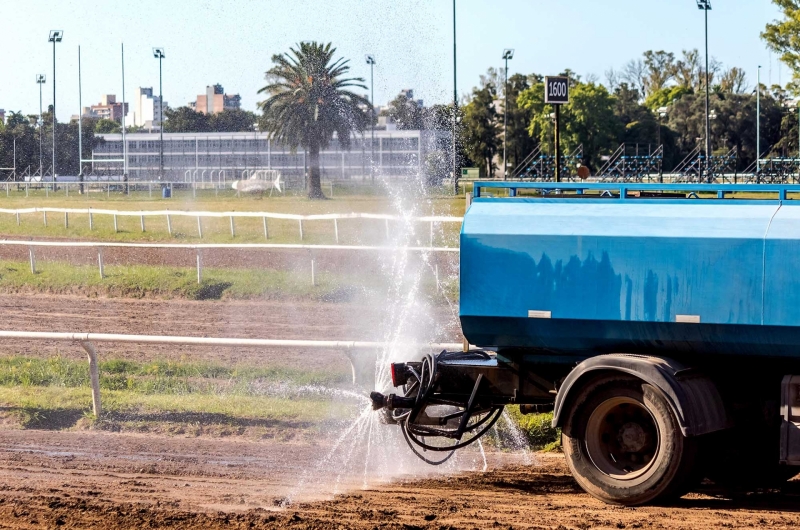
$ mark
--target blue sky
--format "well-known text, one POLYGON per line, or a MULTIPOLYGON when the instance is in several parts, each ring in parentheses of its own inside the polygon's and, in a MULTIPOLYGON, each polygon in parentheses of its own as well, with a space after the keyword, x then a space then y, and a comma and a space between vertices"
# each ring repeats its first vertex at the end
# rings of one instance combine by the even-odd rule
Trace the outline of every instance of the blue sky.
MULTIPOLYGON (((151 53, 152 46, 164 46, 164 97, 171 106, 184 105, 211 84, 220 82, 229 93, 241 93, 244 108, 254 110, 272 54, 283 52, 300 40, 333 41, 341 55, 352 59, 352 74, 369 78, 363 55, 370 52, 376 56, 375 101, 382 104, 407 87, 428 104, 452 99, 452 0, 137 0, 130 2, 103 0, 0 0, 4 7, 0 44, 0 108, 31 113, 38 111, 37 72, 46 74, 44 106, 52 101, 52 45, 46 41, 50 29, 65 30, 64 41, 57 46, 58 119, 65 119, 78 111, 77 47, 82 49, 83 105, 98 103, 102 93, 121 94, 120 43, 126 43, 126 89, 129 95, 135 86, 158 86, 158 65, 151 53)), ((459 94, 469 92, 489 66, 501 66, 502 48, 516 48, 516 55, 510 64, 510 72, 554 74, 568 68, 582 74, 594 73, 603 81, 606 69, 619 67, 648 49, 675 51, 703 46, 703 17, 692 0, 457 0, 459 94)), ((765 24, 780 15, 769 0, 714 0, 710 17, 710 54, 729 66, 743 66, 754 85, 757 65, 762 64, 763 82, 786 82, 791 74, 771 56, 758 36, 765 24)))

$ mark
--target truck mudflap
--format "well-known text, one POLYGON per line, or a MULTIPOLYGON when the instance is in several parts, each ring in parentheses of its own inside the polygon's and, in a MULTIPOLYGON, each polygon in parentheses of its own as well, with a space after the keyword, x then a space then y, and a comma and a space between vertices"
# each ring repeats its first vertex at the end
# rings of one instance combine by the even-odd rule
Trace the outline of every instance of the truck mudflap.
POLYGON ((554 408, 553 427, 562 427, 565 421, 564 412, 573 392, 573 388, 578 388, 592 376, 601 372, 621 372, 637 377, 659 389, 664 395, 678 421, 682 434, 687 437, 703 435, 732 427, 732 423, 723 401, 715 384, 701 373, 670 358, 628 354, 609 354, 593 357, 582 362, 570 372, 558 390, 554 408))

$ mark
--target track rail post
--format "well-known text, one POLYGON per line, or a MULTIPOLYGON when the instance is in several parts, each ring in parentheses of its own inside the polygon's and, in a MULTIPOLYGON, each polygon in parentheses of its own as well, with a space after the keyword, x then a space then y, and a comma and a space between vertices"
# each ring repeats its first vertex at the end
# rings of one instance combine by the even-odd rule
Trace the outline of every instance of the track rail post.
POLYGON ((141 232, 145 232, 145 216, 141 214, 140 218, 141 232))
POLYGON ((301 218, 299 221, 299 230, 300 240, 303 240, 304 238, 303 225, 303 221, 301 218))
POLYGON ((234 216, 230 216, 230 227, 231 237, 234 238, 235 238, 236 234, 235 231, 235 227, 234 216))
POLYGON ((89 230, 92 231, 93 229, 93 215, 90 207, 89 210, 89 230))
POLYGON ((69 226, 69 216, 68 212, 64 212, 64 224, 65 228, 68 228, 69 226))
POLYGON ((20 226, 21 222, 20 216, 19 212, 16 212, 15 216, 16 218, 16 222, 17 226, 20 226))
POLYGON ((166 216, 166 217, 168 233, 171 237, 172 233, 172 228, 171 217, 168 213, 166 216))
POLYGON ((29 256, 31 271, 32 274, 37 274, 36 265, 35 251, 33 247, 29 247, 29 256))
POLYGON ((47 211, 44 211, 43 214, 43 223, 46 228, 47 226, 47 211))
POLYGON ((265 240, 269 240, 269 236, 267 218, 266 216, 262 218, 263 224, 263 228, 265 240))
POLYGON ((334 219, 334 224, 335 240, 337 244, 339 243, 339 239, 338 220, 336 219, 334 219))
POLYGON ((104 274, 103 247, 98 247, 98 260, 99 274, 101 279, 104 279, 105 275, 104 274))
POLYGON ((198 235, 201 240, 203 236, 202 228, 202 224, 201 217, 199 216, 197 216, 197 221, 198 235))
POLYGON ((98 358, 96 350, 93 344, 87 341, 81 341, 80 343, 84 350, 86 351, 89 363, 89 367, 90 379, 92 390, 93 412, 96 419, 100 417, 102 411, 101 402, 99 378, 99 373, 98 358))
POLYGON ((200 284, 202 283, 202 254, 201 249, 197 248, 196 251, 196 257, 197 279, 197 283, 200 284))

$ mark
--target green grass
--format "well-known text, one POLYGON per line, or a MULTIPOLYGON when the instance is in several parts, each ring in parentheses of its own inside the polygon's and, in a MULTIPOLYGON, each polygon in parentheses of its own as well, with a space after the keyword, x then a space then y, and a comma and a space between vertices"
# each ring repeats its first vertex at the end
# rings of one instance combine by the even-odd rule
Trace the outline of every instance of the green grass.
MULTIPOLYGON (((183 191, 172 199, 149 198, 146 192, 128 196, 112 192, 111 197, 98 193, 65 196, 61 193, 46 198, 42 190, 30 191, 26 198, 24 190, 16 191, 13 186, 8 198, 0 186, 0 208, 11 209, 38 207, 110 209, 131 211, 150 210, 237 212, 252 211, 309 215, 333 213, 395 213, 397 208, 387 196, 349 195, 321 201, 291 196, 259 199, 248 196, 238 198, 231 192, 199 191, 196 200, 183 191)), ((145 217, 145 232, 141 231, 140 218, 135 216, 118 216, 118 232, 114 231, 112 215, 93 214, 93 228, 89 230, 89 214, 69 214, 69 226, 65 227, 64 214, 49 213, 46 227, 42 212, 20 215, 20 226, 14 214, 0 214, 0 234, 7 236, 45 237, 100 240, 107 241, 192 242, 265 242, 261 218, 235 218, 236 237, 231 236, 229 218, 203 218, 203 239, 199 237, 196 217, 172 216, 172 236, 168 231, 166 217, 145 217)), ((340 244, 383 244, 386 238, 384 221, 356 219, 338 221, 340 244)), ((460 216, 464 214, 465 199, 444 196, 419 198, 409 194, 408 204, 416 207, 418 215, 434 215, 460 216)), ((303 222, 303 242, 311 244, 335 244, 333 220, 303 222)), ((293 220, 269 219, 268 226, 271 243, 300 243, 299 223, 293 220)), ((434 245, 454 244, 460 229, 459 223, 445 223, 435 233, 434 245)), ((428 226, 419 225, 424 243, 428 243, 428 226)))
POLYGON ((241 434, 290 437, 319 429, 327 422, 346 418, 364 404, 354 399, 332 399, 324 393, 314 393, 313 388, 334 388, 344 385, 350 374, 302 371, 282 367, 228 366, 210 363, 160 362, 144 363, 117 359, 100 362, 100 378, 103 415, 95 419, 91 413, 91 398, 87 364, 58 356, 48 358, 12 357, 0 359, 0 415, 12 418, 23 428, 67 429, 82 428, 219 435, 241 434), (296 433, 281 432, 288 429, 296 433))
MULTIPOLYGON (((521 414, 518 406, 507 406, 506 410, 511 420, 518 426, 532 448, 539 450, 548 451, 560 450, 561 444, 561 434, 560 429, 552 428, 553 413, 521 414)), ((508 436, 508 434, 503 432, 503 426, 498 426, 499 436, 508 436)))
POLYGON ((105 278, 100 278, 98 267, 91 265, 73 265, 61 262, 38 262, 36 274, 32 273, 28 262, 0 261, 0 292, 12 293, 33 292, 56 294, 79 294, 93 296, 128 297, 136 298, 147 297, 184 298, 197 300, 214 299, 277 299, 331 301, 346 301, 356 293, 356 285, 363 286, 363 279, 317 272, 315 286, 311 286, 310 267, 308 271, 299 268, 294 270, 254 269, 203 269, 203 280, 201 284, 197 284, 197 273, 195 268, 137 265, 105 266, 105 278))

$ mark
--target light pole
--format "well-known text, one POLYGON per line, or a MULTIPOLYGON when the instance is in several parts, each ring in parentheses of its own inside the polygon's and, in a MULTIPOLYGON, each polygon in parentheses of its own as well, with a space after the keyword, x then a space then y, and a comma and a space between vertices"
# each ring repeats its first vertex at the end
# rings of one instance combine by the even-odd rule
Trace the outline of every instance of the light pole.
POLYGON ((710 97, 709 86, 709 66, 708 43, 708 13, 712 8, 709 0, 696 0, 698 9, 704 11, 705 21, 705 116, 705 124, 706 132, 705 136, 706 158, 706 176, 709 182, 711 178, 709 174, 711 152, 710 151, 710 140, 709 101, 710 97))
POLYGON ((40 101, 39 128, 39 163, 40 161, 39 174, 43 180, 43 168, 42 145, 43 110, 42 95, 43 85, 46 81, 46 76, 43 74, 38 74, 36 77, 36 82, 39 86, 40 97, 40 101))
POLYGON ((663 155, 664 157, 663 146, 661 140, 661 131, 663 119, 667 116, 668 112, 668 107, 662 106, 657 109, 658 117, 659 118, 657 128, 657 149, 661 148, 662 163, 659 164, 659 183, 663 182, 663 155))
POLYGON ((163 111, 163 99, 162 66, 162 61, 165 57, 164 48, 153 48, 154 57, 159 60, 159 110, 160 154, 159 163, 160 165, 159 180, 163 179, 164 168, 163 157, 163 124, 164 120, 163 111))
POLYGON ((453 66, 454 70, 453 83, 454 81, 453 90, 453 111, 452 134, 452 171, 453 177, 454 195, 458 195, 458 180, 457 165, 456 138, 458 106, 457 97, 457 65, 456 42, 456 1, 453 0, 452 4, 453 10, 453 66))
POLYGON ((503 149, 503 179, 506 180, 507 174, 507 160, 506 156, 507 148, 507 125, 508 103, 508 60, 513 59, 514 49, 504 49, 502 57, 505 61, 505 71, 504 94, 504 126, 503 149))
POLYGON ((757 182, 758 182, 760 170, 760 152, 761 154, 760 145, 760 91, 761 93, 760 86, 761 86, 760 79, 761 66, 759 64, 757 71, 757 85, 756 89, 757 103, 757 113, 756 120, 757 124, 756 129, 756 151, 756 172, 757 182))
POLYGON ((52 173, 53 181, 56 181, 56 111, 56 43, 62 41, 63 37, 63 30, 51 30, 49 36, 49 42, 53 42, 53 125, 53 129, 52 134, 53 138, 52 163, 52 173))
POLYGON ((371 78, 370 91, 371 117, 371 149, 370 170, 370 174, 373 185, 374 183, 374 140, 375 116, 374 93, 374 67, 376 63, 374 56, 369 54, 365 56, 367 65, 370 65, 370 74, 371 78))

